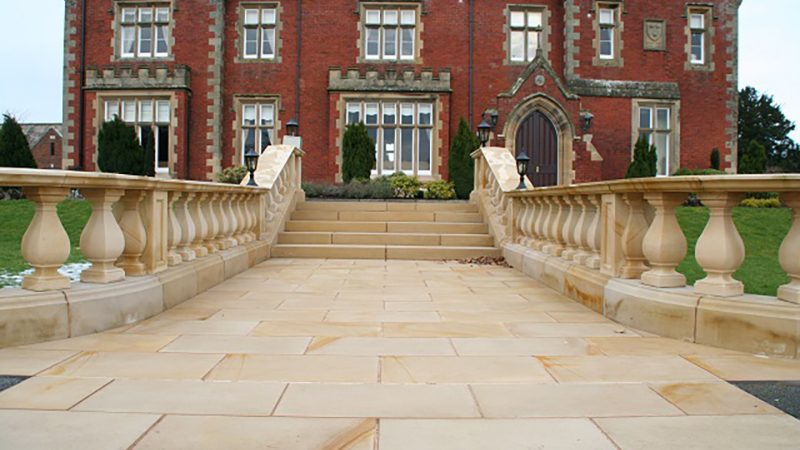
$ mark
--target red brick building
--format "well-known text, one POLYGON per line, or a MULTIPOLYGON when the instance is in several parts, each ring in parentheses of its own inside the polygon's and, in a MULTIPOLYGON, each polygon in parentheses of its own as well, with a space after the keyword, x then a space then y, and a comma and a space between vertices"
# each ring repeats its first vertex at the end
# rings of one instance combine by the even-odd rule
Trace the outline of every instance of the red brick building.
POLYGON ((244 149, 283 137, 288 120, 297 119, 307 155, 303 167, 306 179, 334 181, 341 170, 340 145, 347 122, 364 121, 377 143, 379 173, 401 170, 428 178, 446 177, 449 146, 462 116, 474 126, 495 112, 499 118, 491 144, 533 155, 532 171, 537 185, 621 178, 629 163, 634 142, 643 134, 660 149, 659 172, 666 176, 681 167, 706 168, 713 148, 721 151, 724 169, 736 171, 738 0, 685 1, 607 0, 411 0, 400 1, 318 0, 243 1, 221 0, 68 0, 66 13, 65 134, 63 165, 95 170, 97 137, 100 124, 115 114, 135 125, 140 134, 154 133, 157 145, 156 165, 161 174, 180 178, 211 179, 225 167, 241 162, 244 149))
POLYGON ((62 169, 62 139, 61 124, 20 124, 28 142, 32 153, 39 169, 62 169))

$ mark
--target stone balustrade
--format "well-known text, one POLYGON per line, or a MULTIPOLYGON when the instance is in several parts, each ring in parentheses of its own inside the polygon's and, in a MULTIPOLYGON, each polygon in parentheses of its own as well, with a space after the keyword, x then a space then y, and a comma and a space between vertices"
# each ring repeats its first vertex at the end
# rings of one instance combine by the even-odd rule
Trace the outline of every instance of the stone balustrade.
POLYGON ((675 177, 614 181, 518 190, 519 179, 511 152, 501 148, 484 148, 475 152, 475 188, 471 199, 480 205, 494 236, 512 265, 616 320, 648 331, 689 340, 705 339, 708 344, 741 349, 729 343, 758 329, 765 336, 762 342, 750 341, 748 350, 796 358, 800 352, 800 175, 771 175, 675 177), (745 246, 732 218, 732 210, 750 192, 778 192, 784 203, 794 210, 794 222, 776 257, 792 282, 778 289, 777 298, 745 295, 745 286, 732 276, 745 259, 745 246), (707 276, 690 287, 677 268, 687 256, 687 241, 676 217, 676 208, 682 205, 692 192, 710 209, 710 218, 695 247, 695 259, 707 276), (717 324, 701 324, 705 306, 712 303, 717 324), (621 311, 633 303, 651 301, 660 305, 621 311), (673 325, 664 315, 675 315, 673 325))
POLYGON ((67 197, 72 189, 78 189, 87 201, 92 202, 92 212, 80 239, 81 252, 91 265, 81 273, 81 283, 106 284, 119 282, 127 278, 156 274, 189 261, 255 241, 272 241, 280 230, 281 220, 289 206, 288 202, 300 189, 302 151, 289 146, 272 146, 261 156, 257 175, 258 187, 137 177, 113 174, 9 169, 0 169, 0 186, 20 186, 28 199, 35 203, 35 215, 21 242, 22 255, 35 271, 21 282, 24 289, 38 292, 70 289, 70 280, 58 271, 70 254, 70 242, 56 212, 56 205, 67 197))

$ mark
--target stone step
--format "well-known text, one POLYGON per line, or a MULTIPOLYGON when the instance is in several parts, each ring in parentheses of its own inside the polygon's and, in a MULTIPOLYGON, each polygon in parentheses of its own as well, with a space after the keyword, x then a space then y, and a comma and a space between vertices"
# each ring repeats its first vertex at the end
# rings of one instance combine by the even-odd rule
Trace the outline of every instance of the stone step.
POLYGON ((500 250, 492 247, 450 247, 432 246, 358 245, 288 245, 280 244, 272 247, 272 258, 304 258, 337 259, 384 259, 407 260, 450 260, 475 258, 483 256, 494 257, 500 256, 500 250))
POLYGON ((444 222, 362 222, 331 220, 291 220, 286 223, 286 232, 323 232, 388 233, 437 234, 488 234, 488 225, 484 223, 464 223, 444 222))
POLYGON ((447 212, 380 212, 346 211, 302 210, 304 211, 296 211, 291 214, 291 220, 298 220, 338 221, 355 222, 445 222, 468 223, 479 223, 483 222, 483 217, 477 213, 447 212))
POLYGON ((297 211, 332 211, 391 212, 453 212, 478 213, 478 206, 464 201, 445 201, 427 202, 405 201, 388 202, 370 201, 307 201, 298 203, 297 207, 297 211))
POLYGON ((355 233, 339 232, 335 233, 319 232, 284 232, 279 235, 279 244, 322 245, 388 245, 411 246, 439 246, 462 247, 493 247, 494 240, 491 235, 451 234, 375 233, 355 233))

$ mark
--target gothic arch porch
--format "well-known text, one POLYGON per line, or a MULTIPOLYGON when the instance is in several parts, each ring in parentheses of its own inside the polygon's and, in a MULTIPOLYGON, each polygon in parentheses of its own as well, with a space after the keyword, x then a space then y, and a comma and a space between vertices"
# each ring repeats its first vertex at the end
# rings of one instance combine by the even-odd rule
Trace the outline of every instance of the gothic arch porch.
POLYGON ((574 125, 563 107, 556 101, 546 94, 538 93, 527 97, 518 104, 510 113, 505 123, 503 130, 506 145, 515 155, 517 151, 517 136, 521 126, 534 112, 539 112, 551 122, 555 129, 558 138, 557 151, 557 181, 559 185, 571 184, 575 178, 575 173, 573 167, 574 156, 573 141, 576 134, 574 125))

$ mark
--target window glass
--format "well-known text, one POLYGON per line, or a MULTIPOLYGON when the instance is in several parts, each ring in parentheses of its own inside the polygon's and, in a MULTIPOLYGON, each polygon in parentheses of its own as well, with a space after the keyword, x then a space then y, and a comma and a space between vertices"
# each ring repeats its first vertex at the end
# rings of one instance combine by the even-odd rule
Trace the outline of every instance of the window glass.
POLYGON ((402 40, 401 57, 404 59, 413 59, 414 55, 414 41, 415 33, 413 29, 404 28, 402 31, 402 40))
POLYGON ((140 8, 139 11, 139 22, 142 23, 148 23, 152 22, 153 16, 153 12, 152 8, 140 8))
POLYGON ((656 128, 662 130, 669 129, 670 127, 669 118, 670 120, 670 110, 665 108, 658 108, 656 116, 656 128))
POLYGON ((374 9, 366 10, 363 19, 363 45, 364 59, 385 59, 389 60, 408 59, 414 59, 415 53, 415 39, 416 11, 412 9, 406 9, 388 6, 381 9, 374 9))
POLYGON ((255 125, 256 121, 256 105, 243 105, 243 125, 255 125))
POLYGON ((511 61, 525 61, 525 32, 519 31, 513 31, 511 34, 511 61))
POLYGON ((412 10, 402 10, 401 13, 401 24, 404 25, 415 25, 416 23, 416 12, 412 10))
POLYGON ((510 26, 516 28, 520 28, 525 26, 525 13, 521 11, 512 11, 511 13, 510 26))
POLYGON ((268 25, 272 25, 276 24, 276 10, 269 8, 262 10, 262 24, 268 25))
POLYGON ((614 30, 610 28, 602 28, 600 31, 601 36, 600 41, 600 53, 601 57, 608 58, 613 58, 613 52, 614 54, 613 46, 614 30))
POLYGON ((535 57, 536 53, 539 48, 539 38, 540 32, 530 31, 528 33, 528 50, 529 60, 535 57))
POLYGON ((139 34, 139 52, 140 56, 150 56, 152 49, 152 27, 140 27, 139 34))
POLYGON ((383 125, 396 125, 396 104, 383 104, 383 125))
POLYGON ((255 9, 248 9, 246 10, 245 11, 245 25, 254 25, 259 23, 259 10, 255 9))
POLYGON ((257 56, 257 50, 258 42, 257 38, 258 34, 258 30, 254 28, 245 29, 245 39, 244 56, 253 58, 257 56))
POLYGON ((157 129, 156 147, 157 157, 157 168, 169 170, 169 126, 158 126, 157 129))
POLYGON ((114 117, 119 115, 119 101, 106 101, 106 108, 105 121, 113 121, 114 117))
POLYGON ((542 28, 542 13, 537 11, 528 12, 528 28, 542 28))
POLYGON ((705 18, 703 14, 691 14, 690 17, 690 27, 693 29, 703 29, 705 28, 704 21, 705 23, 705 18))
POLYGON ((397 28, 388 28, 384 30, 384 57, 392 58, 397 56, 397 28))
POLYGON ((156 11, 156 21, 159 22, 168 22, 169 20, 170 11, 169 8, 157 8, 156 11))
POLYGON ((404 172, 413 173, 414 165, 413 161, 414 145, 414 128, 403 128, 401 131, 401 165, 400 169, 404 172))
POLYGON ((347 104, 347 124, 353 124, 361 122, 360 115, 360 104, 347 104))
POLYGON ((645 128, 647 129, 652 128, 652 108, 640 108, 640 128, 645 128))
POLYGON ((379 51, 380 49, 380 30, 376 28, 367 29, 367 43, 366 54, 367 58, 378 58, 380 55, 379 51))
POLYGON ((157 34, 156 45, 156 54, 162 56, 167 55, 168 51, 167 34, 167 26, 158 26, 156 29, 157 34))
POLYGON ((383 161, 383 169, 385 173, 392 173, 395 171, 396 151, 396 128, 383 128, 383 142, 384 140, 383 151, 384 156, 383 161))
POLYGON ((414 104, 402 104, 401 107, 401 124, 406 125, 414 125, 414 104))
POLYGON ((136 105, 135 101, 122 101, 122 119, 126 122, 135 122, 136 118, 136 105))
POLYGON ((134 23, 136 19, 136 10, 134 9, 123 9, 122 12, 122 20, 121 18, 122 23, 134 23))
POLYGON ((366 13, 366 24, 371 25, 380 25, 381 21, 381 14, 380 10, 368 10, 366 13))
POLYGON ((135 27, 123 27, 121 31, 122 36, 121 39, 121 52, 122 56, 135 56, 135 27))
POLYGON ((432 129, 428 128, 421 128, 419 131, 419 141, 418 170, 422 173, 430 174, 431 170, 431 139, 432 129))
POLYGON ((154 117, 153 112, 153 101, 141 101, 140 104, 140 121, 147 122, 152 122, 154 117))
POLYGON ((604 8, 599 10, 599 19, 601 25, 615 25, 615 10, 608 8, 604 8))
POLYGON ((669 162, 668 164, 669 144, 669 135, 665 133, 658 133, 655 137, 655 145, 657 150, 658 160, 657 164, 658 170, 658 175, 665 176, 663 175, 668 175, 668 170, 669 162))
POLYGON ((270 58, 275 56, 275 30, 276 29, 272 28, 262 30, 262 57, 270 58))
POLYGON ((371 125, 378 124, 378 103, 371 103, 366 105, 366 114, 365 112, 366 120, 366 124, 371 125))
POLYGON ((274 105, 270 104, 261 105, 260 122, 262 126, 274 126, 274 105))
POLYGON ((432 125, 432 105, 428 104, 419 104, 419 125, 432 125))
POLYGON ((386 25, 397 25, 398 23, 398 11, 396 10, 387 10, 385 11, 384 12, 384 19, 383 24, 386 25))

